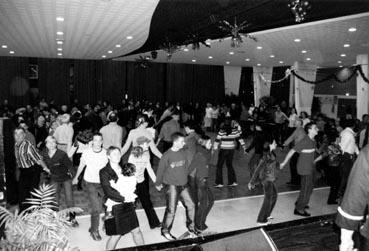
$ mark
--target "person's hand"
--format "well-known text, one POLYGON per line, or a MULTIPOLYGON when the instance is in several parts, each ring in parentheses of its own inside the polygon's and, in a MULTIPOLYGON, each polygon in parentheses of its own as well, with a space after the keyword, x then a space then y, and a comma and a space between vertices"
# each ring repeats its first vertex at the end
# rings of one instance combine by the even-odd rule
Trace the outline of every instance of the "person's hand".
POLYGON ((248 189, 251 190, 255 188, 255 186, 250 183, 248 183, 248 189))
POLYGON ((51 169, 45 168, 42 170, 49 174, 51 173, 50 170, 51 169))
POLYGON ((157 185, 159 186, 155 186, 158 191, 161 191, 163 186, 164 185, 157 185))
POLYGON ((72 185, 77 185, 78 183, 78 179, 76 176, 72 181, 72 185))

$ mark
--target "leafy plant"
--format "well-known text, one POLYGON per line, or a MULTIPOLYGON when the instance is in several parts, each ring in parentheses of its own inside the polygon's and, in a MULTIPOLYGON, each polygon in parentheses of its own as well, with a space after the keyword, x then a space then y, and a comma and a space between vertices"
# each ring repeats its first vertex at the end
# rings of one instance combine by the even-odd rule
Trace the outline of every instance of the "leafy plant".
POLYGON ((20 250, 25 251, 31 250, 40 251, 63 251, 78 250, 78 248, 72 248, 69 243, 68 236, 68 231, 71 225, 68 219, 70 213, 79 213, 83 210, 77 207, 69 208, 59 211, 55 211, 58 207, 55 198, 56 189, 54 185, 47 185, 43 184, 31 193, 33 197, 27 199, 26 203, 32 205, 21 213, 16 210, 14 214, 4 207, 0 207, 0 226, 4 224, 6 239, 1 240, 0 247, 3 250, 16 251, 20 250))

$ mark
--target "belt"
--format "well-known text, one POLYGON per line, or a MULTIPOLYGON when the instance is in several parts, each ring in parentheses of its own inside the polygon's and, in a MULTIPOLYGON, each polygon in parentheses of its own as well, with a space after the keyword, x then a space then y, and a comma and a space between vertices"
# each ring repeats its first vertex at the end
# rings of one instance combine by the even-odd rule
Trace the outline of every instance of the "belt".
POLYGON ((67 145, 67 143, 57 143, 57 145, 67 145))

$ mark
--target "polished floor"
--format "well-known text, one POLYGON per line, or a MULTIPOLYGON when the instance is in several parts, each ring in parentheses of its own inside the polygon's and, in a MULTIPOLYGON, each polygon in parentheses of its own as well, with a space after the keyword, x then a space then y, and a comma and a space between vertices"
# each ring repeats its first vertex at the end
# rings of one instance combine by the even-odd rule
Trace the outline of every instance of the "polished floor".
MULTIPOLYGON (((207 221, 209 228, 206 233, 218 233, 248 228, 256 226, 256 221, 257 215, 263 200, 263 195, 254 195, 245 197, 222 199, 216 201, 207 221)), ((70 237, 72 246, 78 247, 81 251, 98 250, 105 250, 105 246, 107 238, 100 226, 103 241, 93 241, 88 232, 89 224, 89 216, 85 215, 78 217, 80 227, 72 229, 70 237)), ((293 214, 294 204, 298 195, 298 191, 288 191, 284 192, 280 192, 277 201, 276 206, 272 214, 274 218, 273 222, 276 223, 288 221, 302 218, 293 214)), ((323 187, 319 188, 315 188, 309 204, 310 206, 309 212, 314 216, 335 213, 337 206, 326 204, 329 188, 323 187)), ((137 213, 140 225, 144 238, 146 244, 161 242, 167 241, 160 235, 160 229, 151 230, 148 225, 147 219, 143 210, 138 208, 137 213)), ((179 207, 177 213, 172 231, 172 235, 179 236, 186 231, 185 224, 185 212, 183 207, 179 207)), ((129 247, 134 245, 131 234, 126 234, 120 241, 117 248, 129 247)), ((156 207, 156 212, 161 219, 164 213, 164 207, 156 207)), ((230 190, 233 188, 225 188, 230 190)))

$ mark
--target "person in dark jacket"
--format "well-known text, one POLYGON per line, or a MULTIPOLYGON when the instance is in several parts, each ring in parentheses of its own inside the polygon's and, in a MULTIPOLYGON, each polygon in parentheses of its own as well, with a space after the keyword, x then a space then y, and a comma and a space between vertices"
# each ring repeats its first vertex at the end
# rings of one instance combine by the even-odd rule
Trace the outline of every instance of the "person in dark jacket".
POLYGON ((264 200, 258 216, 257 221, 258 225, 266 225, 270 223, 269 220, 272 219, 271 214, 276 202, 277 198, 277 188, 275 184, 276 176, 276 170, 279 169, 279 163, 276 159, 276 156, 274 152, 277 146, 276 140, 266 140, 263 147, 263 155, 258 164, 253 175, 248 184, 248 187, 251 191, 255 186, 255 182, 259 179, 263 185, 264 191, 264 200))
MULTIPOLYGON (((73 166, 72 162, 68 157, 66 153, 58 149, 56 139, 52 136, 48 136, 45 141, 46 143, 46 149, 42 152, 42 156, 44 161, 48 167, 50 171, 51 183, 55 186, 56 190, 55 194, 57 203, 60 207, 60 197, 61 189, 63 186, 65 193, 65 198, 67 207, 70 208, 75 206, 74 201, 72 186, 73 166)), ((75 218, 75 214, 70 212, 70 220, 73 227, 77 227, 79 225, 75 218)))
POLYGON ((199 138, 200 145, 196 149, 194 156, 190 165, 190 169, 194 169, 195 173, 194 179, 190 179, 190 182, 189 182, 191 194, 195 204, 195 227, 198 232, 202 232, 208 228, 206 224, 205 224, 207 216, 209 213, 214 203, 214 197, 209 187, 208 182, 209 173, 210 151, 209 151, 212 147, 212 141, 208 136, 204 135, 200 140, 199 138))
MULTIPOLYGON (((246 148, 245 153, 249 154, 248 153, 254 148, 254 152, 249 161, 250 178, 251 177, 252 177, 257 166, 263 154, 263 148, 265 140, 265 136, 261 126, 257 124, 256 123, 255 128, 254 136, 250 145, 246 148)), ((256 179, 256 184, 260 184, 258 183, 256 179)))
POLYGON ((127 195, 127 199, 120 194, 125 190, 128 191, 134 191, 136 186, 136 181, 134 176, 135 172, 135 167, 133 164, 127 163, 120 167, 121 153, 119 148, 112 146, 107 149, 107 154, 109 162, 106 166, 99 171, 100 182, 104 193, 105 200, 108 199, 112 200, 115 204, 112 208, 112 212, 115 224, 114 225, 115 229, 113 231, 116 235, 111 235, 107 242, 106 247, 107 250, 114 250, 121 237, 125 234, 130 232, 136 245, 143 245, 144 243, 142 233, 139 227, 139 224, 135 210, 134 203, 130 201, 128 197, 134 197, 127 195), (111 182, 116 184, 118 182, 123 183, 124 187, 121 188, 122 191, 118 191, 112 187, 111 182), (134 182, 128 182, 132 178, 134 182), (123 179, 124 182, 119 181, 118 179, 123 179))

